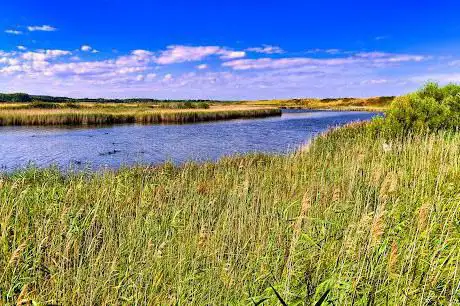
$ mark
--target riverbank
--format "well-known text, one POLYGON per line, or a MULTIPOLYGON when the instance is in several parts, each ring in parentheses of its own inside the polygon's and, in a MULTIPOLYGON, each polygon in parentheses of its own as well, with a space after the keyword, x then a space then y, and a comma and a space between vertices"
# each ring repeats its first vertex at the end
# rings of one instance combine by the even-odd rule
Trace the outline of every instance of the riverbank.
POLYGON ((42 103, 37 107, 31 107, 26 104, 0 104, 0 126, 17 126, 32 125, 36 126, 45 125, 97 125, 131 123, 147 124, 168 123, 187 123, 245 118, 256 118, 281 115, 281 109, 272 107, 254 107, 230 105, 219 105, 201 109, 197 108, 181 109, 183 108, 161 108, 156 105, 144 104, 99 104, 95 103, 91 104, 55 104, 58 108, 48 108, 50 104, 42 103))
POLYGON ((409 304, 425 301, 440 304, 455 303, 460 276, 458 272, 460 237, 455 220, 459 219, 458 200, 460 181, 460 138, 458 134, 440 133, 389 140, 360 124, 332 131, 315 139, 307 149, 286 156, 257 154, 224 158, 216 163, 197 164, 189 163, 177 168, 169 163, 156 167, 140 167, 94 173, 61 174, 57 169, 27 169, 1 178, 1 221, 0 291, 3 302, 32 301, 56 304, 190 304, 195 305, 248 304, 266 299, 265 305, 280 302, 274 290, 289 304, 299 301, 315 303, 324 298, 341 305, 354 303, 371 304, 409 304))
POLYGON ((254 106, 275 107, 290 109, 299 109, 322 110, 349 111, 365 111, 382 112, 388 109, 395 98, 396 97, 372 97, 368 98, 339 98, 317 99, 312 98, 296 99, 272 100, 243 101, 237 104, 244 105, 254 107, 254 106))

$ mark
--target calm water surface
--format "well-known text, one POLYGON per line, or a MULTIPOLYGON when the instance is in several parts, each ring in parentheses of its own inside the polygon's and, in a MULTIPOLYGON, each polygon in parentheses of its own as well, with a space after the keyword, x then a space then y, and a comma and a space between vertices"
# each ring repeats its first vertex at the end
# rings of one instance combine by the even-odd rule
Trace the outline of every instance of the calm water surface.
POLYGON ((237 120, 181 125, 122 125, 106 127, 84 128, 28 127, 0 127, 0 167, 4 170, 11 170, 31 164, 41 167, 56 165, 63 168, 74 167, 87 167, 96 168, 107 167, 116 168, 124 165, 141 164, 155 164, 170 160, 177 163, 193 160, 201 161, 214 160, 226 155, 251 152, 285 153, 296 149, 317 134, 331 127, 361 120, 368 120, 378 113, 364 112, 304 111, 283 111, 282 116, 262 119, 237 120))

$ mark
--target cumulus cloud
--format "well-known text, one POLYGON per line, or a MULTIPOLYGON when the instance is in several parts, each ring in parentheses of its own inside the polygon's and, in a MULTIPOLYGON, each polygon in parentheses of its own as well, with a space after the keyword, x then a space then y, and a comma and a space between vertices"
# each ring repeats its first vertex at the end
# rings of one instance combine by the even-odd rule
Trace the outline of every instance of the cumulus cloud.
POLYGON ((34 77, 36 80, 44 77, 54 77, 60 80, 67 79, 77 79, 83 82, 87 81, 92 83, 105 84, 105 83, 112 84, 124 80, 128 80, 134 82, 139 79, 139 75, 142 75, 144 79, 152 79, 154 75, 143 76, 144 71, 153 69, 150 65, 153 59, 153 53, 145 50, 134 50, 130 54, 112 59, 97 61, 83 61, 78 57, 72 56, 72 51, 62 50, 37 50, 26 52, 0 52, 0 75, 15 75, 22 78, 27 77, 34 77))
POLYGON ((139 49, 131 51, 131 54, 137 57, 145 59, 149 58, 153 56, 153 52, 145 50, 139 49))
MULTIPOLYGON (((211 98, 244 99, 253 98, 337 95, 347 96, 373 94, 397 94, 419 84, 417 79, 411 75, 411 63, 416 62, 428 71, 431 61, 421 62, 430 58, 429 56, 410 54, 398 54, 379 52, 363 52, 350 55, 322 57, 242 58, 244 52, 216 46, 201 46, 195 47, 175 45, 156 52, 140 49, 134 50, 126 54, 112 54, 112 57, 102 60, 88 60, 73 56, 71 51, 55 49, 45 50, 26 50, 0 51, 0 86, 12 90, 56 95, 99 96, 113 97, 140 96, 164 98, 211 98), (230 68, 219 71, 207 71, 209 63, 204 61, 210 57, 220 61, 223 67, 230 68), (186 63, 180 67, 171 67, 167 64, 186 63), (194 65, 187 63, 202 60, 194 65)), ((436 75, 443 80, 456 80, 458 76, 452 73, 448 75, 436 75)), ((446 64, 453 59, 443 59, 443 70, 450 66, 446 64)))
POLYGON ((73 54, 69 51, 61 50, 37 50, 39 51, 34 51, 26 52, 21 55, 22 59, 32 61, 45 61, 49 59, 55 58, 73 54))
POLYGON ((54 27, 49 25, 42 25, 40 26, 28 26, 27 29, 32 32, 37 31, 41 31, 50 32, 55 31, 58 29, 54 27))
POLYGON ((195 61, 199 61, 209 56, 216 55, 220 56, 221 59, 232 59, 244 57, 247 54, 243 51, 236 51, 228 50, 224 48, 217 46, 194 46, 172 45, 173 46, 168 46, 166 50, 162 51, 159 56, 155 59, 156 63, 163 65, 172 64, 195 61))
POLYGON ((27 49, 25 46, 19 45, 18 44, 17 49, 18 49, 22 51, 28 50, 27 49))
POLYGON ((191 61, 197 61, 201 60, 206 57, 218 53, 220 50, 220 48, 216 46, 205 46, 195 47, 175 45, 176 46, 168 46, 166 51, 162 51, 160 55, 156 60, 157 63, 162 65, 169 64, 186 62, 191 61))
POLYGON ((80 50, 84 52, 98 53, 100 52, 92 47, 93 46, 87 45, 82 45, 80 48, 80 50))
POLYGON ((23 32, 18 30, 7 29, 6 31, 5 29, 5 33, 15 35, 19 35, 23 34, 23 32))
POLYGON ((92 50, 93 48, 91 46, 87 45, 82 45, 80 49, 82 50, 80 51, 88 52, 92 50))
POLYGON ((246 56, 246 52, 242 51, 235 51, 221 50, 218 54, 222 55, 220 57, 220 58, 225 60, 229 59, 233 59, 245 57, 246 56))
POLYGON ((267 54, 280 54, 284 53, 284 50, 277 46, 268 45, 264 45, 261 47, 254 47, 246 49, 246 51, 258 53, 267 54))

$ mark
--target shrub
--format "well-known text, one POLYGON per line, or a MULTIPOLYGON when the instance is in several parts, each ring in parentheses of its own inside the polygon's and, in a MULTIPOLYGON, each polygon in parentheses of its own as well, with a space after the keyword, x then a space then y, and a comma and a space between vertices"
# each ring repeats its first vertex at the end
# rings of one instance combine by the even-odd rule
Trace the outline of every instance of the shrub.
POLYGON ((157 106, 153 106, 157 108, 170 109, 207 109, 210 107, 208 103, 202 102, 192 102, 186 101, 188 102, 178 102, 162 103, 157 106))
POLYGON ((48 109, 55 109, 60 107, 59 104, 55 103, 47 102, 33 102, 30 104, 30 108, 48 109))
POLYGON ((194 107, 192 103, 187 101, 188 102, 184 102, 183 105, 184 108, 189 109, 194 108, 194 107))
POLYGON ((72 108, 76 109, 81 108, 81 105, 78 104, 73 102, 68 102, 70 103, 66 103, 64 106, 67 108, 72 108))
POLYGON ((374 120, 374 125, 380 125, 382 129, 389 130, 396 132, 416 132, 435 131, 445 129, 458 129, 460 126, 460 85, 452 84, 442 87, 435 83, 427 83, 424 87, 414 93, 399 97, 394 100, 386 114, 385 120, 374 120))
POLYGON ((201 109, 209 109, 210 107, 208 103, 202 102, 200 102, 196 104, 196 108, 201 109))

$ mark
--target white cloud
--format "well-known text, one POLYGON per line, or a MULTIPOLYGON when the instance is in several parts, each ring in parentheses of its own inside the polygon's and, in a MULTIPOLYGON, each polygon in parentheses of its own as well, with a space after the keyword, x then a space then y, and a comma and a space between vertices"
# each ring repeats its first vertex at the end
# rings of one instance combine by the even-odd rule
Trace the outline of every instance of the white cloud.
POLYGON ((140 49, 136 49, 138 50, 134 50, 130 53, 133 55, 140 58, 148 58, 153 56, 153 53, 149 51, 140 49))
POLYGON ((355 61, 351 58, 333 59, 325 59, 303 58, 283 58, 279 59, 265 58, 258 59, 244 59, 231 61, 221 64, 226 67, 230 67, 236 70, 264 69, 280 69, 294 67, 298 66, 315 65, 342 65, 355 61))
POLYGON ((15 35, 19 35, 23 34, 23 32, 18 30, 13 30, 9 29, 4 31, 6 32, 4 33, 15 35))
POLYGON ((88 52, 92 50, 92 47, 88 45, 82 45, 80 49, 82 50, 80 51, 88 52))
MULTIPOLYGON (((428 77, 438 78, 442 80, 458 80, 460 76, 454 74, 434 75, 437 66, 430 66, 434 61, 421 62, 431 57, 411 54, 396 54, 380 52, 364 52, 352 55, 323 57, 241 58, 226 60, 222 57, 242 56, 241 51, 234 51, 223 47, 211 46, 192 47, 172 46, 157 52, 139 49, 123 55, 112 54, 112 58, 101 60, 87 60, 72 56, 72 51, 60 50, 0 51, 0 86, 9 90, 71 96, 93 96, 118 97, 139 96, 165 98, 218 98, 235 99, 312 96, 357 96, 401 93, 419 84, 413 75, 414 61, 423 72, 432 69, 433 75, 421 76, 426 81, 428 77), (194 65, 185 64, 171 69, 167 64, 198 61, 210 57, 223 60, 220 65, 231 68, 220 71, 207 71, 208 62, 198 62, 194 65)), ((455 58, 437 59, 436 64, 444 63, 442 73, 455 58)))
POLYGON ((334 55, 342 53, 351 53, 349 52, 343 51, 339 49, 333 48, 327 49, 323 49, 317 48, 315 49, 307 50, 306 53, 309 54, 325 53, 326 54, 334 55))
POLYGON ((19 45, 18 44, 17 49, 18 49, 22 51, 28 50, 27 49, 25 46, 19 45))
POLYGON ((70 55, 72 54, 72 52, 64 50, 45 50, 41 52, 43 52, 48 56, 53 57, 57 57, 61 56, 70 55))
POLYGON ((137 67, 141 66, 143 67, 147 65, 154 60, 154 55, 152 52, 145 50, 133 50, 130 55, 124 56, 119 56, 119 57, 115 59, 115 64, 119 66, 128 67, 137 67))
POLYGON ((32 51, 24 53, 21 55, 22 59, 32 61, 44 61, 50 59, 73 54, 69 51, 61 50, 40 50, 34 52, 32 51))
POLYGON ((55 31, 58 29, 54 27, 49 25, 43 25, 41 26, 28 26, 27 29, 32 32, 35 31, 43 31, 48 32, 55 31))
POLYGON ((418 62, 432 58, 429 56, 418 55, 404 54, 397 54, 381 52, 363 52, 356 54, 356 57, 371 60, 376 63, 388 63, 409 62, 411 61, 418 62))
POLYGON ((371 79, 369 80, 364 80, 359 83, 362 85, 368 85, 385 84, 389 82, 389 80, 383 79, 371 79))
POLYGON ((378 58, 383 58, 387 56, 387 53, 383 52, 361 52, 356 54, 357 57, 373 59, 378 58))
POLYGON ((81 51, 86 52, 90 52, 94 54, 97 53, 98 53, 100 52, 92 47, 93 46, 87 45, 82 45, 80 48, 81 51))
POLYGON ((177 45, 173 46, 168 46, 166 51, 161 52, 160 56, 156 60, 156 62, 163 65, 168 64, 179 63, 191 61, 197 61, 201 60, 206 57, 211 55, 216 54, 220 51, 220 48, 216 46, 206 46, 194 47, 186 46, 177 45))
POLYGON ((203 70, 208 68, 208 65, 206 64, 199 64, 201 65, 197 65, 196 68, 200 70, 203 70))
POLYGON ((235 70, 268 69, 280 69, 303 66, 321 66, 338 66, 351 64, 374 65, 381 65, 405 62, 418 62, 431 58, 427 56, 403 54, 394 54, 378 52, 371 52, 367 53, 359 53, 354 56, 335 58, 310 58, 306 57, 286 58, 280 58, 276 59, 270 58, 248 59, 243 59, 226 62, 222 64, 225 67, 229 67, 235 70))
POLYGON ((333 55, 336 54, 338 54, 342 51, 339 49, 327 49, 326 48, 325 53, 333 55))
POLYGON ((264 45, 261 47, 254 47, 246 49, 246 51, 258 53, 267 54, 280 54, 284 53, 284 50, 277 46, 268 45, 264 45))
POLYGON ((232 59, 244 57, 247 54, 243 51, 234 51, 224 48, 217 46, 194 46, 172 45, 173 46, 168 46, 166 50, 162 51, 158 57, 156 57, 155 62, 162 65, 179 63, 195 61, 199 61, 209 56, 216 55, 220 56, 221 59, 232 59))
POLYGON ((221 50, 218 54, 222 55, 220 57, 220 58, 225 60, 232 59, 241 58, 246 56, 246 52, 242 51, 235 51, 221 50))

